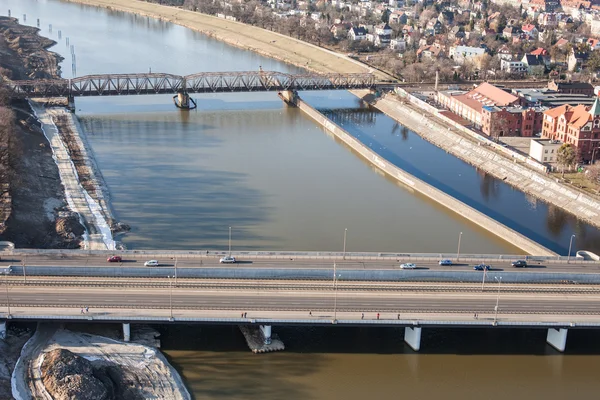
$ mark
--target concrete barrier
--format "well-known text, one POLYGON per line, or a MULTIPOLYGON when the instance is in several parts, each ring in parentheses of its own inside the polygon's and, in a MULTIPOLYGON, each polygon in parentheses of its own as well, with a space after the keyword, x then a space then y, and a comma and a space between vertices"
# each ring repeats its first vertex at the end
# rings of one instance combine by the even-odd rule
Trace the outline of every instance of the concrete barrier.
MULTIPOLYGON (((182 279, 190 278, 201 279, 278 280, 332 280, 332 270, 328 269, 254 268, 214 267, 216 268, 177 268, 177 278, 182 279)), ((425 282, 453 282, 482 283, 483 272, 477 271, 454 271, 451 266, 445 271, 423 269, 411 270, 372 270, 342 269, 338 268, 336 272, 340 281, 425 282)), ((141 277, 164 278, 166 283, 169 276, 174 276, 174 267, 149 268, 143 267, 68 267, 26 266, 27 276, 57 276, 141 278, 141 277)), ((487 280, 501 277, 503 283, 533 283, 538 284, 547 283, 600 284, 600 274, 594 273, 569 273, 565 272, 495 271, 487 271, 487 280)), ((23 267, 14 265, 11 276, 18 277, 23 275, 23 267)))
POLYGON ((409 174, 392 164, 364 145, 347 132, 299 98, 296 104, 301 110, 379 169, 406 186, 428 197, 468 220, 491 232, 512 244, 522 249, 529 254, 551 256, 557 254, 550 250, 500 223, 449 195, 409 174))

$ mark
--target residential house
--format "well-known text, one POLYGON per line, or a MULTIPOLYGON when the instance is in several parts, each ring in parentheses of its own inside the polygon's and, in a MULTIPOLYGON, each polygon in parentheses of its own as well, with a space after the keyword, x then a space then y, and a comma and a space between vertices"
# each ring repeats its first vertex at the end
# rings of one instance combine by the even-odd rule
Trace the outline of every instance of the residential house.
POLYGON ((351 27, 351 23, 336 23, 331 26, 330 30, 333 35, 336 39, 340 39, 348 36, 349 31, 351 27))
POLYGON ((512 60, 513 56, 511 51, 509 47, 505 44, 498 49, 496 56, 502 60, 512 60))
POLYGON ((593 51, 596 51, 600 49, 600 39, 590 38, 585 42, 591 47, 589 48, 593 51))
POLYGON ((438 15, 438 19, 444 26, 449 26, 453 25, 454 21, 454 13, 450 11, 443 11, 438 15))
POLYGON ((558 24, 559 28, 567 30, 573 26, 574 22, 573 18, 569 16, 565 16, 565 17, 560 19, 558 24))
POLYGON ((535 26, 536 25, 530 24, 526 24, 521 27, 521 31, 527 36, 529 40, 537 40, 539 32, 535 26))
POLYGON ((503 37, 508 40, 512 40, 513 37, 517 37, 521 32, 520 31, 517 27, 513 26, 508 26, 502 31, 503 33, 503 37))
POLYGON ((523 56, 521 62, 526 65, 528 70, 528 74, 533 75, 540 76, 545 73, 547 67, 546 63, 546 59, 542 56, 538 55, 527 54, 523 56))
POLYGON ((569 105, 560 106, 549 110, 544 113, 544 118, 542 134, 542 138, 546 139, 557 140, 571 144, 577 150, 578 162, 595 162, 596 152, 600 146, 600 98, 596 98, 592 106, 578 105, 574 107, 569 105))
POLYGON ((437 58, 442 58, 446 56, 446 51, 445 46, 441 45, 441 44, 436 42, 435 44, 421 46, 417 51, 417 57, 422 58, 434 59, 437 58))
POLYGON ((586 66, 589 57, 589 53, 584 51, 580 51, 574 48, 569 53, 567 62, 569 72, 573 72, 582 68, 586 66))
POLYGON ((389 16, 389 22, 390 24, 394 24, 403 25, 407 23, 408 19, 408 17, 405 12, 399 11, 393 11, 389 16))
POLYGON ((348 34, 348 38, 354 41, 364 40, 366 39, 367 31, 364 27, 353 27, 349 30, 348 34))
POLYGON ((396 39, 392 39, 390 42, 390 46, 389 44, 390 49, 400 52, 404 52, 406 49, 406 44, 407 46, 406 40, 398 38, 396 39))
POLYGON ((501 70, 507 73, 517 75, 525 75, 528 71, 528 67, 521 61, 513 61, 509 60, 501 59, 501 70))
POLYGON ((484 106, 491 106, 506 107, 518 104, 520 98, 488 83, 484 83, 469 92, 459 91, 440 91, 436 93, 436 99, 440 104, 456 114, 474 123, 479 129, 483 125, 482 112, 484 106))
POLYGON ((558 22, 557 15, 554 13, 543 13, 539 15, 537 20, 539 25, 545 28, 555 28, 558 26, 558 22))
POLYGON ((465 61, 469 60, 474 61, 475 57, 483 55, 485 53, 485 49, 480 47, 460 46, 454 46, 449 49, 449 57, 453 59, 457 64, 462 65, 465 61))
POLYGON ((426 28, 426 33, 431 36, 441 34, 443 30, 443 26, 440 22, 440 21, 436 19, 432 19, 427 23, 426 28))
POLYGON ((368 37, 367 39, 372 41, 378 47, 387 47, 391 40, 391 36, 393 31, 391 27, 386 23, 379 24, 375 28, 375 32, 372 36, 371 35, 372 39, 368 37))
POLYGON ((448 39, 452 41, 459 39, 463 39, 465 36, 464 28, 461 26, 454 26, 448 33, 448 39))

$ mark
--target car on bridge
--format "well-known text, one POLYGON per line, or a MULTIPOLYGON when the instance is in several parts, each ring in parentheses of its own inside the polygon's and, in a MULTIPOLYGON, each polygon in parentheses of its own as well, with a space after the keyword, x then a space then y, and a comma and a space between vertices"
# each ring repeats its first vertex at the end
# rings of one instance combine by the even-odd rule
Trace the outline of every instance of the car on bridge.
POLYGON ((486 264, 485 264, 474 265, 473 269, 479 271, 486 271, 491 270, 491 266, 486 264))
POLYGON ((222 257, 219 261, 221 263, 236 263, 236 261, 235 257, 231 256, 224 256, 226 257, 222 257))
POLYGON ((122 262, 122 258, 121 256, 113 255, 114 256, 110 256, 107 260, 107 262, 122 262))
POLYGON ((402 269, 416 269, 416 265, 413 263, 403 263, 405 264, 401 264, 400 267, 402 269))
POLYGON ((443 259, 439 261, 439 265, 442 266, 452 266, 453 264, 452 260, 448 259, 443 259))
POLYGON ((149 260, 144 263, 144 266, 149 267, 155 266, 159 266, 159 262, 156 260, 149 260))
POLYGON ((524 260, 516 260, 518 261, 514 261, 510 264, 514 267, 519 267, 524 268, 528 266, 526 261, 524 260))

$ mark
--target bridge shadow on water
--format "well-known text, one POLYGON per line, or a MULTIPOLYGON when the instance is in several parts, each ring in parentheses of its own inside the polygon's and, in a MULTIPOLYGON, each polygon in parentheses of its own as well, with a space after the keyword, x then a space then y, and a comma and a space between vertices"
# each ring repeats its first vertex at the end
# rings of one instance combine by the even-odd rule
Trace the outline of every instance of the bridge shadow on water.
MULTIPOLYGON (((403 341, 404 328, 382 327, 355 327, 335 326, 327 327, 273 326, 273 332, 279 336, 286 345, 285 353, 312 353, 316 354, 337 353, 360 354, 442 354, 465 355, 600 355, 600 343, 597 338, 600 331, 596 329, 570 329, 568 333, 567 350, 563 353, 556 351, 546 343, 547 329, 470 328, 423 328, 420 352, 416 353, 403 341)), ((191 350, 225 352, 248 351, 244 338, 237 326, 202 326, 198 325, 184 326, 161 326, 157 327, 162 333, 163 350, 191 350)))

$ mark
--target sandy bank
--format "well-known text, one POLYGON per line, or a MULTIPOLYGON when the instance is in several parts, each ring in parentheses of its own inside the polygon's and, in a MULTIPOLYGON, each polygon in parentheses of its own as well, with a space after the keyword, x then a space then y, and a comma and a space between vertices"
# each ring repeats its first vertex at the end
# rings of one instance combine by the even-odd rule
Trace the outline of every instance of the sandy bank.
POLYGON ((262 55, 282 61, 320 73, 357 73, 372 72, 380 79, 392 79, 390 77, 346 56, 275 32, 245 24, 231 21, 200 13, 136 0, 66 0, 71 2, 103 7, 165 20, 200 32, 234 46, 253 51, 262 55))
POLYGON ((45 353, 58 348, 66 349, 92 362, 111 363, 119 366, 124 372, 126 380, 130 380, 132 385, 143 398, 182 400, 191 398, 184 385, 179 375, 169 364, 164 356, 155 348, 129 343, 121 342, 100 336, 63 330, 50 326, 45 326, 37 331, 30 341, 25 346, 13 375, 13 396, 18 400, 50 398, 42 382, 40 367, 45 353))

